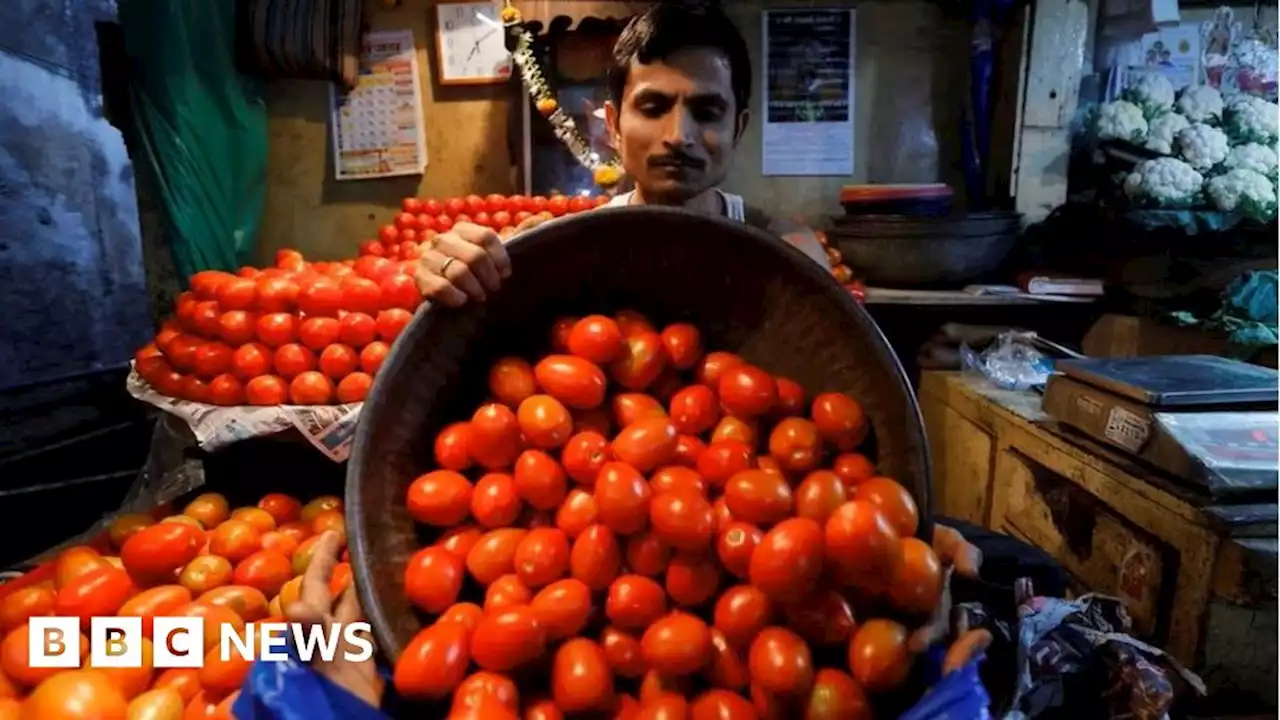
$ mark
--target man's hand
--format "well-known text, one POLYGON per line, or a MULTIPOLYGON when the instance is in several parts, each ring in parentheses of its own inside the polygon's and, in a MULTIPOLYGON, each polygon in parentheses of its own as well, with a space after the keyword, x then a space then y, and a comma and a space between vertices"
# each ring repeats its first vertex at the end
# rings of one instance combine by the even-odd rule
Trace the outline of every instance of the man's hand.
MULTIPOLYGON (((414 279, 427 301, 438 302, 450 307, 460 307, 470 301, 483 302, 490 293, 496 292, 511 273, 511 263, 501 238, 493 229, 469 223, 458 223, 447 232, 435 236, 421 256, 414 279)), ((544 223, 550 216, 541 214, 530 217, 516 227, 516 233, 523 232, 544 223)))
MULTIPOLYGON (((298 601, 285 609, 287 619, 308 626, 319 624, 327 637, 331 625, 361 621, 362 614, 354 583, 350 584, 335 602, 329 590, 331 576, 340 554, 342 539, 337 532, 327 531, 316 544, 312 559, 303 576, 298 601)), ((314 670, 335 684, 375 707, 381 706, 385 684, 378 673, 374 657, 360 663, 345 660, 346 650, 357 651, 342 638, 332 661, 312 660, 314 670)))
MULTIPOLYGON (((914 653, 922 653, 935 644, 948 640, 951 634, 950 620, 952 605, 950 590, 950 579, 954 571, 965 577, 977 578, 982 562, 982 555, 979 549, 966 541, 960 533, 951 527, 935 524, 932 545, 944 572, 942 598, 929 622, 911 635, 908 646, 914 653)), ((967 630, 952 644, 944 662, 944 673, 958 669, 983 652, 993 639, 987 630, 967 630)))

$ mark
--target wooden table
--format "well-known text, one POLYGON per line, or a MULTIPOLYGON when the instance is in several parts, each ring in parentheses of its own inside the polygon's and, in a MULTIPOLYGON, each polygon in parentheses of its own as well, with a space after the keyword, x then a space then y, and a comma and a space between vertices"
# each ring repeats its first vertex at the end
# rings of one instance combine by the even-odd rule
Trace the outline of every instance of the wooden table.
POLYGON ((1017 536, 1046 550, 1062 563, 1083 589, 1124 598, 1134 621, 1135 633, 1168 650, 1183 663, 1201 669, 1210 685, 1255 688, 1274 703, 1276 670, 1276 505, 1274 501, 1224 506, 1196 493, 1189 485, 1160 475, 1101 445, 1056 424, 1042 412, 1038 393, 1001 390, 982 378, 953 372, 924 372, 918 391, 932 451, 935 511, 1017 536))

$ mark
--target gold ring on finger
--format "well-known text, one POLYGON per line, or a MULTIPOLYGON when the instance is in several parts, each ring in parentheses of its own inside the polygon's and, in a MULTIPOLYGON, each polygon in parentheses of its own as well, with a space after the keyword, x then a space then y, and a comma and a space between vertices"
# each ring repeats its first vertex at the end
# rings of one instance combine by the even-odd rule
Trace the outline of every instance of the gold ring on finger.
POLYGON ((446 276, 447 271, 452 263, 456 261, 455 257, 450 256, 446 258, 439 268, 439 273, 442 277, 446 276))

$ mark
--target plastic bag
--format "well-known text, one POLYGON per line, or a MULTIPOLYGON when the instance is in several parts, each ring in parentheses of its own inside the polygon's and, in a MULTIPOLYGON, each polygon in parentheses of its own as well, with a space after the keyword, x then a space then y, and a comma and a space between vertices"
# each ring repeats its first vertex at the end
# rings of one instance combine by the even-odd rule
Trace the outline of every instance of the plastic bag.
MULTIPOLYGON (((390 720, 390 716, 364 702, 326 679, 298 660, 291 648, 289 660, 279 662, 259 662, 254 665, 232 709, 237 720, 390 720)), ((979 675, 978 668, 982 658, 978 657, 964 667, 941 678, 914 707, 901 716, 899 720, 989 720, 989 697, 979 675)), ((930 654, 930 670, 937 676, 945 648, 936 648, 930 654)))
POLYGON ((1012 390, 1025 390, 1043 386, 1053 371, 1053 360, 1033 347, 1024 333, 1008 332, 1001 334, 993 344, 979 354, 966 345, 961 346, 962 367, 966 370, 979 372, 1001 388, 1012 390))
POLYGON ((331 682, 297 659, 291 648, 289 659, 281 662, 257 662, 252 668, 232 709, 237 720, 389 720, 389 716, 331 682))

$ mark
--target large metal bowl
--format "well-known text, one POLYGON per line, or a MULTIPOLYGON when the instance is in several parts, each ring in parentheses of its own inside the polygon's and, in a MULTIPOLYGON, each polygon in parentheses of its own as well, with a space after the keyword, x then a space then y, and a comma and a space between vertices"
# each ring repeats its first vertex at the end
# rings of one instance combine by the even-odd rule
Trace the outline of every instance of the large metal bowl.
POLYGON ((1014 213, 989 213, 932 218, 900 216, 863 216, 839 218, 827 237, 844 255, 844 262, 869 284, 888 285, 926 285, 944 283, 964 283, 979 277, 998 266, 1014 247, 1020 231, 1021 215, 1014 213))
MULTIPOLYGON (((661 208, 606 208, 547 224, 515 239, 508 246, 515 272, 498 295, 458 310, 423 307, 395 344, 363 408, 347 475, 346 514, 352 564, 363 607, 382 651, 393 661, 428 619, 413 610, 403 591, 404 568, 411 555, 436 537, 415 524, 405 508, 405 491, 414 478, 434 468, 431 439, 448 423, 470 415, 486 399, 488 367, 500 356, 545 354, 549 328, 556 317, 633 307, 659 322, 689 321, 703 330, 707 347, 733 351, 772 372, 795 379, 807 392, 844 391, 861 400, 872 427, 871 449, 880 471, 900 480, 915 496, 923 518, 928 518, 930 475, 926 441, 918 407, 899 362, 872 319, 824 269, 781 240, 738 223, 661 208)), ((921 535, 932 532, 925 520, 921 535)))

